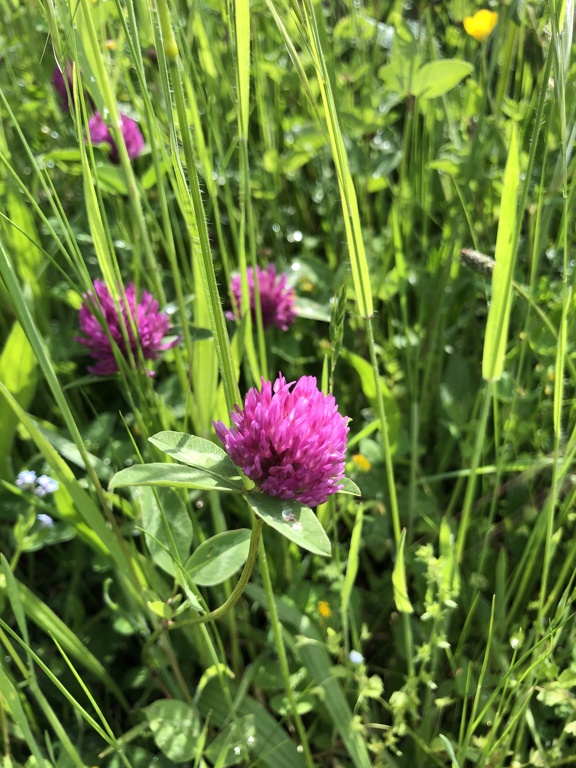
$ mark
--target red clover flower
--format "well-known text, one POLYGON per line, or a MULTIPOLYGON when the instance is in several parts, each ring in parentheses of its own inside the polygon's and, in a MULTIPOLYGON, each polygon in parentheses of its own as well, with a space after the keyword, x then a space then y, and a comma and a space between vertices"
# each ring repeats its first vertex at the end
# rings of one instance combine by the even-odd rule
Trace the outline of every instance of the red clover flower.
POLYGON ((158 303, 149 292, 144 291, 141 302, 137 302, 135 285, 130 283, 121 297, 115 302, 104 282, 98 280, 94 281, 94 292, 83 294, 84 302, 79 311, 79 321, 81 330, 84 335, 74 339, 88 348, 90 354, 96 361, 96 365, 88 367, 88 371, 94 375, 105 376, 116 373, 118 369, 111 342, 111 338, 126 358, 128 358, 125 336, 127 334, 131 350, 137 362, 139 348, 145 359, 156 360, 162 352, 178 344, 179 337, 167 341, 163 341, 171 326, 168 316, 158 310, 158 303), (134 336, 133 325, 136 331, 136 337, 134 336))
MULTIPOLYGON (((144 146, 144 139, 136 121, 130 118, 124 114, 120 112, 121 126, 121 131, 126 147, 129 158, 134 159, 140 155, 144 146)), ((110 154, 110 158, 116 165, 119 161, 118 147, 100 113, 98 111, 89 119, 88 126, 91 140, 93 144, 107 143, 111 146, 110 154)))
POLYGON ((265 493, 279 498, 296 500, 308 506, 315 506, 325 502, 329 496, 344 487, 341 483, 344 474, 348 418, 340 415, 334 397, 318 390, 315 376, 305 376, 289 384, 280 373, 274 384, 262 380, 261 392, 252 387, 247 393, 243 410, 236 406, 231 414, 233 425, 229 430, 222 422, 214 422, 215 431, 233 462, 265 493))
MULTIPOLYGON (((274 325, 281 330, 286 331, 296 318, 296 313, 294 309, 295 299, 295 293, 293 288, 287 285, 287 275, 283 274, 278 277, 275 266, 271 264, 265 271, 257 266, 256 271, 262 314, 262 319, 264 328, 274 325)), ((252 319, 256 320, 255 307, 254 273, 252 267, 247 267, 247 275, 252 319)), ((231 288, 237 307, 241 308, 242 292, 241 276, 237 274, 231 278, 231 288)), ((233 319, 233 314, 229 312, 228 316, 233 319)))

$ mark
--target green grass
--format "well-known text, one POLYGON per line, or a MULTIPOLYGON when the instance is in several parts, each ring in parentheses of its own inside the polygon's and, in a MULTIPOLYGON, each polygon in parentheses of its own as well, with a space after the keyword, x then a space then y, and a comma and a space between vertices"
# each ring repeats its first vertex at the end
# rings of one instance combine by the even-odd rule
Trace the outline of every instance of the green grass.
POLYGON ((0 91, 0 602, 0 740, 3 766, 300 766, 509 768, 576 765, 574 570, 576 323, 574 297, 574 69, 571 63, 573 3, 530 1, 496 6, 499 24, 483 43, 465 34, 461 20, 482 7, 463 0, 413 4, 256 0, 252 2, 32 2, 2 0, 0 91), (281 372, 290 380, 313 374, 350 420, 347 473, 362 495, 336 494, 311 517, 302 548, 287 537, 277 502, 249 492, 217 450, 212 420, 225 420, 249 388, 281 372), (88 374, 86 350, 76 342, 80 300, 98 278, 114 291, 131 282, 155 295, 181 339, 146 374, 137 360, 119 357, 120 373, 105 379, 88 374), (230 276, 271 263, 288 274, 298 296, 299 317, 288 332, 265 328, 261 310, 231 322, 230 276), (116 123, 121 111, 137 119, 147 142, 143 155, 131 161, 121 143, 118 165, 84 138, 94 108, 116 123), (16 475, 28 467, 60 481, 55 495, 39 498, 15 486, 16 475), (73 109, 64 113, 50 82, 55 61, 73 63, 73 109), (460 249, 474 249, 497 260, 489 275, 477 273, 460 261, 460 249), (194 435, 177 464, 172 432, 194 435), (36 515, 50 514, 55 525, 43 528, 36 515))

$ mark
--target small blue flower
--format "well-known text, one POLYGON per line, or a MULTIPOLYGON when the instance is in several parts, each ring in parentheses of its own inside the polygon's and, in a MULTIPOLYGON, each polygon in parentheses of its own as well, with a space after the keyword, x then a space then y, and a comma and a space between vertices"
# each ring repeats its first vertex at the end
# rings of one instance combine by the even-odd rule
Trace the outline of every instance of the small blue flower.
POLYGON ((24 470, 18 474, 15 482, 16 486, 23 490, 31 490, 34 488, 36 480, 36 473, 31 470, 24 470))
POLYGON ((36 518, 39 524, 40 528, 44 528, 53 526, 54 522, 52 518, 48 515, 43 513, 39 513, 36 518))
POLYGON ((364 661, 364 657, 363 656, 359 651, 353 650, 349 652, 349 660, 354 664, 360 664, 364 661))
POLYGON ((56 480, 49 477, 50 476, 42 475, 37 478, 37 486, 34 491, 35 495, 42 497, 50 493, 53 493, 58 490, 60 484, 56 480))

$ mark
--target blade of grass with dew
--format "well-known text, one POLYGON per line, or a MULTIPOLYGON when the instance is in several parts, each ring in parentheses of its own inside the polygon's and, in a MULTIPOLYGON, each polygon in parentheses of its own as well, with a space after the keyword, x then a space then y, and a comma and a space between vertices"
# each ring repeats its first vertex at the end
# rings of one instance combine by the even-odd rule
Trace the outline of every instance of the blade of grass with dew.
MULTIPOLYGON (((189 278, 188 266, 180 261, 176 242, 178 237, 172 226, 170 216, 169 185, 165 180, 169 173, 160 126, 154 110, 150 93, 148 89, 140 42, 144 34, 151 34, 151 21, 147 13, 142 13, 137 16, 132 2, 126 2, 128 19, 125 18, 120 0, 116 0, 116 7, 123 24, 126 37, 132 58, 135 63, 135 73, 139 88, 138 92, 144 103, 145 132, 153 163, 151 168, 157 181, 156 187, 161 214, 157 222, 144 189, 144 177, 135 177, 141 201, 147 209, 143 214, 146 222, 157 226, 163 246, 169 261, 173 284, 180 318, 186 318, 186 283, 189 278)), ((188 384, 190 363, 193 357, 193 347, 189 324, 182 320, 181 326, 184 350, 178 344, 174 349, 177 372, 183 392, 189 390, 188 384)), ((187 405, 193 424, 198 420, 199 410, 191 392, 187 405)), ((157 246, 157 239, 152 231, 149 240, 157 246)), ((162 286, 161 279, 156 285, 162 286)), ((155 276, 157 270, 151 269, 155 276)))
POLYGON ((512 284, 516 253, 515 237, 518 200, 517 196, 519 179, 519 162, 516 127, 513 126, 504 177, 495 254, 495 262, 492 278, 492 299, 488 314, 482 361, 482 377, 488 381, 497 381, 502 377, 507 342, 512 301, 512 284))
MULTIPOLYGON (((282 725, 255 699, 249 695, 244 695, 233 708, 237 717, 243 717, 247 715, 253 715, 256 729, 255 738, 255 745, 258 750, 258 762, 270 768, 301 768, 305 765, 303 757, 296 745, 282 725)), ((216 680, 212 678, 203 687, 198 699, 198 707, 204 716, 210 715, 213 723, 220 729, 225 727, 230 720, 230 711, 226 702, 216 684, 216 680)), ((238 694, 237 688, 234 683, 230 683, 232 694, 238 694)))
MULTIPOLYGON (((254 235, 251 195, 250 168, 248 150, 248 128, 250 89, 250 58, 251 54, 250 5, 247 0, 239 0, 235 4, 234 24, 231 30, 236 47, 236 74, 238 105, 238 111, 240 178, 240 197, 239 201, 240 215, 239 260, 242 284, 242 315, 250 315, 250 294, 248 287, 246 264, 246 236, 248 240, 248 254, 252 269, 256 272, 256 251, 254 235)), ((247 332, 245 340, 246 352, 255 385, 259 382, 261 377, 268 378, 266 344, 264 333, 259 281, 254 279, 254 295, 255 321, 259 360, 257 359, 249 321, 246 326, 247 332)))

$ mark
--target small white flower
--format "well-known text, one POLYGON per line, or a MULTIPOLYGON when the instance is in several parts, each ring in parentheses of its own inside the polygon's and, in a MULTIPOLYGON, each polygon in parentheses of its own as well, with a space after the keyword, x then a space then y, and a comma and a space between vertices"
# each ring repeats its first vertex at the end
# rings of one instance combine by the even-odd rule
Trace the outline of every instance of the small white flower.
POLYGON ((36 480, 36 473, 32 470, 24 470, 18 474, 15 482, 16 486, 24 490, 33 490, 36 480))
POLYGON ((59 487, 58 481, 45 475, 41 475, 41 476, 37 478, 37 486, 34 492, 37 496, 42 497, 50 493, 53 493, 57 491, 59 487))

